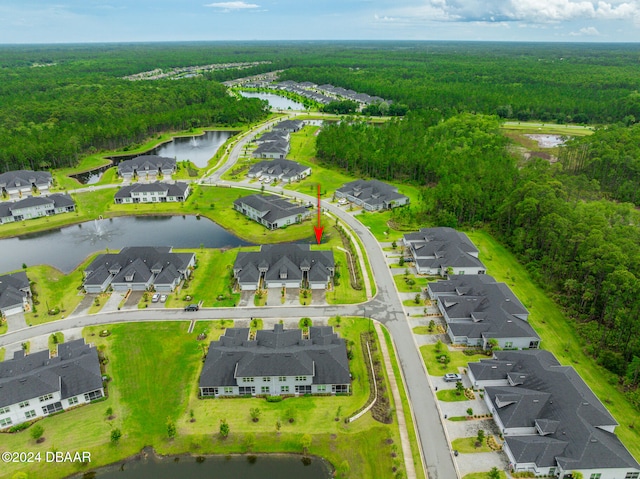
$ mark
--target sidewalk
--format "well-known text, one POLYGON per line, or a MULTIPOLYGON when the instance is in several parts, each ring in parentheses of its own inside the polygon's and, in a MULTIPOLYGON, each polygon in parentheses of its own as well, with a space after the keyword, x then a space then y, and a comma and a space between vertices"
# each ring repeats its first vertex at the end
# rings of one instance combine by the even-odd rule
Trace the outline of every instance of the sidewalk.
MULTIPOLYGON (((374 326, 379 339, 380 347, 381 352, 389 380, 389 387, 392 392, 399 429, 407 479, 416 479, 416 472, 413 461, 413 457, 403 409, 402 401, 398 392, 398 386, 391 362, 390 356, 382 329, 379 323, 374 320, 374 326)), ((419 461, 422 462, 422 457, 419 461)))

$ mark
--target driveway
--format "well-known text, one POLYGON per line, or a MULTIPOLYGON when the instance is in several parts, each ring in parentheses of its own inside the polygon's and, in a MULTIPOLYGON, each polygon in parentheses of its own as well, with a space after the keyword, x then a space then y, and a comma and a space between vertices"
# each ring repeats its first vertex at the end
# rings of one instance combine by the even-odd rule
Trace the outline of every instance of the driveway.
POLYGON ((255 293, 254 291, 242 291, 241 294, 238 304, 238 307, 242 307, 253 306, 253 301, 255 293))
POLYGON ((27 326, 23 311, 19 313, 10 315, 6 317, 7 324, 9 332, 18 330, 26 328, 27 326))
POLYGON ((70 317, 84 315, 88 314, 88 310, 93 304, 96 297, 98 297, 98 294, 93 294, 87 293, 75 309, 71 314, 70 317))
POLYGON ((300 305, 300 289, 298 288, 288 288, 287 290, 286 288, 285 303, 283 304, 290 305, 300 305))
POLYGON ((266 302, 266 306, 282 306, 282 292, 281 288, 272 288, 268 290, 266 302))
MULTIPOLYGON (((141 300, 143 296, 144 292, 140 291, 132 291, 129 295, 127 299, 122 308, 122 309, 127 310, 138 309, 138 304, 141 300)), ((149 305, 154 304, 150 302, 149 305)))
POLYGON ((324 305, 328 304, 326 300, 326 290, 312 290, 312 304, 317 305, 324 305))

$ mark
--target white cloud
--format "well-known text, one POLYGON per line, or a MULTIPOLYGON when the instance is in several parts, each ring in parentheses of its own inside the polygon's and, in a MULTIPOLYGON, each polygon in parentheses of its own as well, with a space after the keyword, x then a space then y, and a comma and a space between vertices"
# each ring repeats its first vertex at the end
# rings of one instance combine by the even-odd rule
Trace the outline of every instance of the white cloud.
POLYGON ((260 7, 258 4, 247 3, 243 1, 231 1, 229 2, 218 2, 204 5, 205 7, 209 7, 218 8, 227 11, 238 10, 255 9, 260 7))
POLYGON ((599 31, 595 27, 591 26, 592 27, 585 27, 581 28, 578 32, 572 32, 568 35, 573 36, 599 36, 601 35, 599 31))

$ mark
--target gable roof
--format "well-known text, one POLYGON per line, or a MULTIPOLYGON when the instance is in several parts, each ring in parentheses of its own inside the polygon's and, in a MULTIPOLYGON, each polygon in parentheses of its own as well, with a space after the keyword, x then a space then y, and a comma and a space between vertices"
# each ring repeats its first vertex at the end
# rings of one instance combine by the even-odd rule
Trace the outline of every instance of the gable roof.
POLYGON ((448 280, 429 283, 428 288, 431 296, 437 298, 441 308, 445 311, 448 317, 448 326, 454 336, 465 336, 469 338, 540 338, 527 321, 529 312, 513 293, 506 284, 497 282, 490 275, 451 275, 448 280))
POLYGON ((85 343, 83 338, 58 345, 58 356, 50 359, 48 350, 36 352, 25 356, 21 351, 12 359, 0 363, 0 407, 11 405, 47 394, 60 391, 63 399, 103 388, 97 349, 85 343))
POLYGON ((260 217, 269 223, 273 223, 277 220, 294 216, 300 215, 304 216, 308 213, 307 209, 278 196, 272 195, 267 195, 255 194, 240 198, 234 201, 234 205, 241 208, 244 204, 260 213, 260 217))
POLYGON ((33 184, 42 185, 50 184, 52 181, 52 177, 51 173, 44 171, 20 170, 11 171, 0 174, 0 188, 12 188, 30 186, 33 184))
MULTIPOLYGON (((551 353, 540 351, 495 351, 493 361, 502 368, 503 374, 507 377, 508 372, 516 373, 523 379, 513 386, 486 387, 485 392, 501 422, 508 428, 531 428, 537 426, 544 435, 531 435, 523 436, 505 435, 506 442, 518 461, 524 463, 535 463, 541 466, 553 466, 555 460, 564 470, 611 468, 640 468, 640 466, 613 433, 606 431, 618 425, 616 421, 572 367, 559 365, 551 353)), ((476 375, 477 367, 472 362, 469 367, 476 375)))
POLYGON ((18 272, 16 273, 0 276, 0 311, 16 307, 22 305, 24 300, 27 296, 27 292, 30 288, 29 281, 25 272, 18 272))
POLYGON ((262 245, 259 252, 239 252, 234 265, 234 272, 240 281, 244 281, 244 271, 248 269, 252 277, 259 271, 261 267, 267 269, 266 278, 277 279, 282 267, 288 268, 287 272, 298 277, 302 277, 302 270, 309 268, 309 281, 324 280, 335 270, 335 263, 332 251, 311 251, 309 244, 277 244, 273 245, 262 245), (328 273, 323 278, 320 274, 324 272, 328 273), (314 273, 314 268, 319 269, 314 273))
POLYGON ((265 142, 259 145, 253 152, 253 156, 258 156, 262 154, 275 153, 275 154, 286 155, 289 151, 289 143, 284 140, 279 140, 275 141, 271 141, 265 142))
POLYGON ((115 194, 115 198, 126 198, 131 197, 132 193, 153 192, 158 192, 165 196, 184 196, 189 186, 186 182, 180 182, 170 183, 157 181, 150 183, 137 183, 125 186, 124 186, 115 194))
POLYGON ((75 203, 71 196, 67 194, 56 193, 46 196, 32 196, 13 202, 4 202, 0 203, 0 217, 9 217, 14 215, 14 212, 27 208, 38 206, 48 206, 51 208, 55 208, 66 207, 75 205, 75 203))
POLYGON ((132 173, 135 171, 139 172, 144 171, 156 171, 166 169, 175 169, 176 165, 176 159, 173 158, 163 157, 156 155, 142 155, 131 159, 125 160, 118 163, 118 170, 120 174, 125 173, 132 173))
POLYGON ((294 161, 285 159, 275 159, 273 160, 269 160, 261 161, 251 166, 249 170, 250 175, 258 176, 264 174, 280 177, 284 179, 289 179, 298 176, 311 168, 303 165, 294 161))
POLYGON ((310 327, 309 332, 309 339, 302 339, 301 329, 285 330, 282 325, 276 324, 273 330, 263 330, 257 331, 255 340, 248 340, 248 329, 228 328, 219 341, 211 341, 199 383, 200 387, 237 386, 236 378, 245 377, 278 376, 313 376, 313 384, 344 384, 351 383, 345 341, 332 331, 332 327, 310 327))
POLYGON ((365 203, 373 206, 401 199, 407 199, 405 195, 399 194, 396 187, 377 180, 355 180, 355 181, 347 183, 335 191, 355 197, 365 203))
POLYGON ((483 263, 477 258, 479 251, 470 240, 467 235, 452 228, 444 227, 424 228, 417 232, 404 235, 405 244, 410 246, 417 264, 422 267, 435 268, 460 267, 484 267, 483 263))
POLYGON ((301 120, 284 120, 273 126, 272 130, 281 130, 296 131, 300 129, 304 126, 304 122, 301 120))

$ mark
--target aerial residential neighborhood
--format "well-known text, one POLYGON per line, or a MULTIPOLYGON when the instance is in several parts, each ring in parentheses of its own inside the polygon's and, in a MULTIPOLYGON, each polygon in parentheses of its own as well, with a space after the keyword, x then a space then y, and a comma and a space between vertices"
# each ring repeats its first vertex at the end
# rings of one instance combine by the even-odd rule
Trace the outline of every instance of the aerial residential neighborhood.
MULTIPOLYGON (((570 479, 640 479, 640 356, 636 297, 640 246, 637 186, 637 45, 493 44, 380 40, 345 42, 251 42, 0 46, 0 117, 0 387, 0 479, 100 477, 111 472, 189 477, 191 465, 199 477, 303 477, 307 479, 517 479, 525 476, 570 479)), ((208 4, 190 17, 219 29, 240 19, 267 18, 281 5, 208 4)), ((399 25, 417 30, 422 17, 399 6, 374 17, 381 38, 399 25)), ((355 3, 352 17, 333 17, 333 5, 321 6, 327 29, 359 22, 355 3)), ((445 28, 460 28, 463 11, 444 4, 431 7, 450 19, 445 28)), ((559 20, 553 24, 559 40, 591 31, 577 26, 561 33, 559 20)), ((602 4, 589 22, 604 21, 602 4)), ((160 22, 147 32, 168 32, 160 22)))

